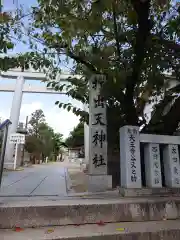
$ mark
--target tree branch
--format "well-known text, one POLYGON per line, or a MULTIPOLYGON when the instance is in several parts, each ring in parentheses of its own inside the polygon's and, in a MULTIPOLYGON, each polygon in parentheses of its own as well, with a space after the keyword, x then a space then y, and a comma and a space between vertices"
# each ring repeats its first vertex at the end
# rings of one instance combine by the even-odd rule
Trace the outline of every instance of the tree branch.
POLYGON ((77 62, 84 65, 91 71, 98 74, 99 72, 96 67, 92 65, 89 61, 87 61, 81 57, 74 54, 72 51, 68 50, 67 51, 67 56, 68 56, 73 59, 77 62))
POLYGON ((168 104, 172 101, 173 97, 168 95, 164 101, 168 100, 167 101, 167 103, 162 109, 160 104, 160 111, 159 115, 154 118, 152 118, 148 125, 142 131, 146 133, 152 133, 156 132, 156 134, 171 135, 176 131, 179 125, 180 119, 180 111, 177 109, 179 109, 180 101, 180 97, 178 97, 176 98, 174 103, 166 115, 162 116, 162 112, 167 105, 168 104), (154 120, 156 121, 153 121, 154 120))
POLYGON ((89 70, 93 72, 93 73, 100 74, 100 73, 96 67, 88 61, 86 61, 83 57, 76 55, 69 49, 67 44, 66 43, 62 44, 63 43, 59 44, 52 44, 54 45, 50 47, 53 48, 55 48, 57 51, 58 52, 61 50, 59 49, 63 49, 67 52, 64 52, 68 55, 67 56, 71 58, 77 62, 86 66, 89 70))
POLYGON ((161 44, 162 44, 168 48, 176 52, 176 53, 180 53, 180 45, 170 40, 168 40, 164 39, 157 35, 153 34, 151 34, 152 38, 152 41, 155 41, 161 44))
MULTIPOLYGON (((157 42, 163 45, 172 50, 176 51, 176 53, 180 53, 180 44, 179 44, 175 42, 170 40, 164 39, 157 34, 153 34, 151 33, 150 35, 153 42, 157 42)), ((120 35, 118 32, 118 39, 121 43, 121 41, 127 42, 129 40, 126 37, 126 33, 120 33, 120 35)), ((132 32, 132 30, 128 31, 127 33, 132 32)), ((134 44, 134 42, 129 42, 132 44, 134 44)), ((107 34, 111 35, 110 33, 107 34)))

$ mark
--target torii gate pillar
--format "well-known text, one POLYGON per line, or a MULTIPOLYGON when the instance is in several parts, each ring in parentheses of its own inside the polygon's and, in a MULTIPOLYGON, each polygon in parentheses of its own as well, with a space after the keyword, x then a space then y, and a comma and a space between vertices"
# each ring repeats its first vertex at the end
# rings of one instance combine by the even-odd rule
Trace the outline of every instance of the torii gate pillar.
POLYGON ((9 141, 10 135, 16 133, 17 131, 19 120, 21 106, 23 91, 23 86, 25 81, 23 76, 18 76, 16 82, 15 88, 12 105, 10 115, 10 120, 12 123, 9 128, 8 132, 8 136, 7 140, 5 158, 4 167, 8 169, 13 169, 14 159, 13 155, 14 153, 14 144, 10 144, 9 141))

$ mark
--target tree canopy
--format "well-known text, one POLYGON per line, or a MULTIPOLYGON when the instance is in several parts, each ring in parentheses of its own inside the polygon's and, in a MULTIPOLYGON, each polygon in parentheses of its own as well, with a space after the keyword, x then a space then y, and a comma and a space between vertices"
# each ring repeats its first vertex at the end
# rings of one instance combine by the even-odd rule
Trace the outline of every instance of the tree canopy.
POLYGON ((6 71, 9 69, 15 68, 19 68, 23 71, 26 69, 32 68, 37 70, 41 68, 45 69, 50 67, 51 66, 51 62, 39 53, 37 51, 35 52, 30 50, 27 52, 19 52, 17 53, 13 51, 15 48, 19 43, 21 40, 24 44, 28 44, 22 39, 24 35, 24 29, 22 29, 24 25, 22 20, 30 14, 26 14, 18 8, 16 12, 3 12, 1 6, 0 19, 0 70, 2 71, 6 71))
POLYGON ((71 148, 79 147, 84 146, 84 125, 81 121, 73 130, 74 131, 71 131, 69 136, 66 140, 65 142, 68 147, 71 148))
MULTIPOLYGON (((103 87, 102 94, 105 96, 107 103, 108 128, 111 129, 111 137, 115 136, 120 126, 127 124, 140 126, 143 132, 157 132, 160 134, 173 134, 179 126, 180 117, 180 113, 177 109, 180 101, 179 92, 179 87, 168 90, 169 78, 167 74, 174 76, 179 83, 179 59, 180 47, 179 43, 180 33, 180 8, 177 3, 170 1, 131 0, 131 1, 100 0, 96 1, 85 0, 59 1, 52 1, 50 5, 48 0, 38 0, 38 6, 32 8, 32 13, 28 34, 34 56, 40 55, 45 62, 54 66, 54 72, 60 71, 60 66, 64 61, 73 63, 72 72, 84 76, 79 79, 73 78, 69 80, 69 86, 55 81, 47 83, 57 91, 65 90, 67 95, 75 99, 88 104, 88 80, 94 74, 102 74, 106 77, 106 81, 103 87), (149 122, 145 113, 146 104, 153 104, 154 112, 149 122)), ((57 100, 57 105, 82 116, 82 120, 86 119, 87 113, 69 104, 63 104, 57 100)))
POLYGON ((26 142, 25 147, 27 151, 36 157, 44 158, 46 157, 50 157, 56 159, 57 157, 61 152, 62 146, 63 144, 62 139, 63 135, 59 133, 55 133, 53 129, 47 124, 45 120, 45 116, 42 110, 40 109, 39 109, 32 113, 31 118, 28 124, 28 135, 26 138, 26 142))
POLYGON ((29 122, 29 130, 30 134, 35 136, 36 138, 40 137, 40 133, 42 132, 43 127, 49 128, 48 127, 45 123, 45 116, 42 110, 40 109, 39 109, 37 110, 36 111, 32 113, 31 118, 29 122))

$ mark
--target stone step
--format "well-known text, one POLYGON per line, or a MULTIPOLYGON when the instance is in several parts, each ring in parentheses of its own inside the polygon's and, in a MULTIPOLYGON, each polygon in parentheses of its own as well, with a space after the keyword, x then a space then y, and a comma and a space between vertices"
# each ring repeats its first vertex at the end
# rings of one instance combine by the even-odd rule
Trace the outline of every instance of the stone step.
POLYGON ((86 240, 122 240, 180 240, 180 220, 168 220, 166 221, 153 221, 149 222, 115 223, 111 223, 100 226, 96 224, 90 224, 78 226, 65 226, 51 227, 31 228, 23 229, 19 232, 12 229, 10 230, 0 230, 0 239, 9 240, 73 240, 77 239, 86 240))
POLYGON ((23 227, 57 226, 75 224, 86 224, 95 223, 100 221, 107 222, 126 222, 149 221, 160 221, 164 219, 172 220, 180 218, 180 198, 176 197, 167 197, 163 198, 134 198, 98 199, 67 199, 50 201, 52 200, 43 200, 19 202, 12 202, 8 204, 2 203, 0 205, 0 228, 12 228, 16 226, 23 227))

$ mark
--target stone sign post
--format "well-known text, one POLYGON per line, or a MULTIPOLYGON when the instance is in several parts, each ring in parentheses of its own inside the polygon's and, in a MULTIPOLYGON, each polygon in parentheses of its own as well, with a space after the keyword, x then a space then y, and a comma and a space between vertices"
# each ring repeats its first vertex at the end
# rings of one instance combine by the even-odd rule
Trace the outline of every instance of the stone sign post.
POLYGON ((145 173, 146 179, 146 186, 149 187, 156 188, 162 187, 162 183, 161 168, 160 157, 160 153, 159 144, 153 143, 148 143, 147 145, 146 143, 144 154, 145 165, 145 169, 146 175, 145 173))
POLYGON ((140 153, 140 142, 139 131, 139 127, 133 126, 125 126, 121 128, 120 129, 120 161, 121 181, 121 186, 124 188, 140 188, 142 187, 141 178, 141 174, 140 153))
POLYGON ((106 104, 102 95, 101 94, 101 88, 104 81, 104 76, 100 75, 94 75, 89 82, 89 139, 89 173, 88 190, 93 192, 96 191, 103 191, 112 188, 112 177, 107 175, 107 129, 106 108, 106 104))
POLYGON ((166 146, 165 147, 163 151, 163 155, 165 174, 165 183, 167 187, 179 188, 180 186, 180 165, 179 158, 178 145, 174 145, 170 144, 166 146))

